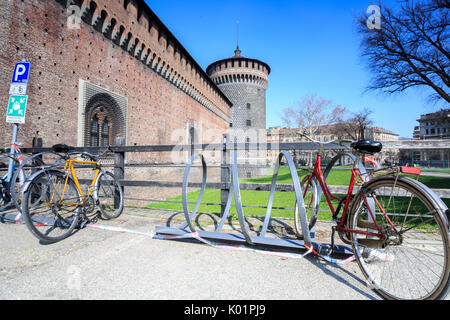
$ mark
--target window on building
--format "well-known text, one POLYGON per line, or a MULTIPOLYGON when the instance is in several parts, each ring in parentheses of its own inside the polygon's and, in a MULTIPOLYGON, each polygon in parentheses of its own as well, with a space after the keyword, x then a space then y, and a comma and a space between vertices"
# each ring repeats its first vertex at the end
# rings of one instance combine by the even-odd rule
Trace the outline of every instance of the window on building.
POLYGON ((431 129, 430 133, 431 131, 431 134, 435 134, 435 129, 433 129, 435 128, 431 129))
POLYGON ((101 146, 108 146, 110 143, 109 136, 110 138, 109 129, 109 123, 107 119, 105 119, 102 124, 101 129, 101 146))
POLYGON ((115 138, 120 137, 124 137, 125 127, 124 129, 125 123, 124 118, 120 108, 116 100, 108 94, 104 93, 98 93, 91 97, 86 106, 86 110, 84 142, 84 146, 92 146, 96 147, 101 146, 106 146, 114 144, 115 138))
POLYGON ((246 124, 249 128, 251 125, 251 120, 247 120, 246 123, 246 124))
POLYGON ((94 114, 90 122, 90 146, 98 146, 99 136, 99 129, 98 131, 99 123, 98 118, 96 114, 94 114))
POLYGON ((249 103, 247 103, 247 109, 251 110, 249 109, 251 109, 251 104, 249 103))

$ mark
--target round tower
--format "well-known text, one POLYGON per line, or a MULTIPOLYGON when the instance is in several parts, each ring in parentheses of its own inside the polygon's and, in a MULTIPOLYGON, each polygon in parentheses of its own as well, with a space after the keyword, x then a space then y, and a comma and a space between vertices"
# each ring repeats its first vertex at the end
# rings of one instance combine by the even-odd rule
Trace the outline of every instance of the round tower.
MULTIPOLYGON (((217 61, 208 66, 206 72, 215 83, 233 104, 231 112, 230 135, 235 142, 242 143, 266 143, 266 91, 268 87, 268 77, 271 70, 268 64, 258 60, 244 57, 242 56, 238 46, 233 57, 217 61)), ((259 152, 247 151, 237 153, 241 163, 252 164, 266 164, 266 155, 264 151, 259 152)), ((265 170, 259 170, 255 169, 251 170, 239 170, 243 177, 250 177, 265 174, 265 170)))

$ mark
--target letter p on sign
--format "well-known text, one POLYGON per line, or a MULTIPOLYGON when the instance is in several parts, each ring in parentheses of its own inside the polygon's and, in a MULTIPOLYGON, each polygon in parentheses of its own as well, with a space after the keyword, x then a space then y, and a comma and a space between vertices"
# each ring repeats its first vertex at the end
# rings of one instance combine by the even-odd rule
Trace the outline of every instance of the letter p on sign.
POLYGON ((30 64, 29 62, 18 62, 20 63, 16 63, 13 76, 12 83, 20 83, 24 84, 28 83, 29 76, 30 64))

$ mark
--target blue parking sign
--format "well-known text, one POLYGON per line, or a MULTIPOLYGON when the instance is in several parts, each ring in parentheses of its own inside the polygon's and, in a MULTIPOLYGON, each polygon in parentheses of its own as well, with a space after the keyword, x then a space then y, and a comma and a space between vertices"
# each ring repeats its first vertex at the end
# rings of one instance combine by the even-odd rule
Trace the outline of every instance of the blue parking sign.
POLYGON ((15 66, 12 79, 10 86, 10 90, 9 94, 12 95, 25 95, 27 91, 30 72, 30 67, 31 63, 29 62, 22 61, 15 64, 15 66))
POLYGON ((20 62, 16 63, 11 83, 18 84, 27 84, 29 79, 30 67, 31 62, 20 62))

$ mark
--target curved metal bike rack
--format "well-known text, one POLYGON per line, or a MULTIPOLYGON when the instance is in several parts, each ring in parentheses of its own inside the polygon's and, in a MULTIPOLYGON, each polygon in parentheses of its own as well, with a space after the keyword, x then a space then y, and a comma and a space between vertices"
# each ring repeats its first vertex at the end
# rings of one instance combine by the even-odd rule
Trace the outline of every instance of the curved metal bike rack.
MULTIPOLYGON (((202 154, 194 154, 190 159, 185 170, 182 187, 183 209, 186 221, 180 228, 160 227, 156 227, 155 231, 156 235, 181 237, 191 233, 195 233, 201 238, 212 240, 245 244, 255 247, 258 246, 264 247, 288 249, 287 250, 313 248, 318 251, 323 244, 314 242, 314 230, 308 230, 308 224, 303 200, 302 191, 296 168, 291 155, 287 152, 280 153, 277 159, 272 180, 266 214, 264 220, 262 228, 257 236, 252 236, 248 229, 243 209, 239 183, 237 159, 237 153, 234 151, 231 167, 231 177, 230 190, 223 215, 220 221, 214 231, 205 231, 196 229, 193 220, 202 201, 206 187, 207 167, 205 160, 202 154), (300 222, 303 233, 303 239, 281 238, 266 237, 266 233, 270 223, 273 202, 279 169, 283 158, 285 159, 289 168, 293 183, 297 206, 300 213, 300 222), (192 212, 189 212, 187 196, 189 174, 193 163, 200 156, 202 163, 202 183, 199 197, 192 212), (232 202, 233 195, 234 195, 235 203, 241 234, 229 233, 222 232, 223 227, 228 218, 232 202)), ((351 247, 342 245, 335 245, 335 253, 353 254, 351 247)), ((332 169, 330 168, 327 173, 332 169)))

